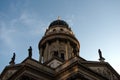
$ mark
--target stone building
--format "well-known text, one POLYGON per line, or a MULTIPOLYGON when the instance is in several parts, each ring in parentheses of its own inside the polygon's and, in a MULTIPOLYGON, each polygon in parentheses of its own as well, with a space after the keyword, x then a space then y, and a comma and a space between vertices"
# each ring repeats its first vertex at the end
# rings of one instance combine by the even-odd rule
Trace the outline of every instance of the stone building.
POLYGON ((58 19, 50 23, 50 24, 44 35, 40 41, 38 45, 39 52, 40 56, 39 61, 36 60, 32 58, 32 50, 31 46, 28 50, 29 54, 27 58, 20 63, 19 64, 15 64, 15 52, 10 62, 10 65, 6 66, 2 73, 1 72, 0 79, 3 80, 120 80, 120 75, 112 68, 110 64, 104 61, 105 60, 102 56, 102 51, 101 53, 100 49, 98 50, 99 56, 100 57, 99 61, 89 61, 79 56, 80 48, 80 44, 79 42, 73 33, 71 29, 67 23, 65 21, 61 20, 58 19))

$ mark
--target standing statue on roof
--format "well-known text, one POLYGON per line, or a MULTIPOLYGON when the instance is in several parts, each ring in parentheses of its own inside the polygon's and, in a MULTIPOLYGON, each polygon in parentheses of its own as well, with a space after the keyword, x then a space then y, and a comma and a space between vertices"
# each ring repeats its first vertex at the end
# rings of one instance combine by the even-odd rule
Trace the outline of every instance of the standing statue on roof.
POLYGON ((98 49, 99 56, 99 60, 100 62, 104 62, 105 59, 106 58, 102 57, 102 53, 100 49, 98 49))
POLYGON ((32 58, 32 47, 30 45, 30 48, 28 50, 28 57, 31 58, 32 58))
POLYGON ((16 55, 17 54, 13 53, 13 57, 12 57, 10 62, 8 63, 12 65, 13 64, 15 64, 15 59, 16 55))

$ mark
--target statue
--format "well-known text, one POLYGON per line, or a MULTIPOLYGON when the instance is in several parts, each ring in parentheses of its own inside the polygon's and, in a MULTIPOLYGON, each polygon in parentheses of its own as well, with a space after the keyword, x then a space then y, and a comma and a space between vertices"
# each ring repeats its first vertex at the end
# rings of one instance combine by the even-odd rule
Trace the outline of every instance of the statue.
POLYGON ((98 49, 99 56, 99 60, 102 62, 104 62, 105 58, 103 56, 102 58, 102 53, 100 49, 98 49))
POLYGON ((32 58, 32 47, 30 45, 30 48, 28 50, 28 55, 29 53, 28 57, 31 58, 32 58))
POLYGON ((13 57, 12 57, 10 62, 8 63, 11 64, 15 64, 15 55, 16 57, 15 53, 13 53, 13 57))

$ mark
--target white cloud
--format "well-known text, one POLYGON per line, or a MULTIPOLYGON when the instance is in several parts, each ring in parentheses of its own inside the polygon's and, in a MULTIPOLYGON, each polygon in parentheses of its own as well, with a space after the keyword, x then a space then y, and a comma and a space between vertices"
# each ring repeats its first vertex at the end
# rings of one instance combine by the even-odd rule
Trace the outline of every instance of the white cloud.
POLYGON ((26 25, 26 26, 29 30, 30 34, 37 35, 39 35, 44 32, 47 27, 46 27, 44 22, 38 18, 37 19, 35 15, 37 14, 32 14, 32 15, 26 12, 23 12, 20 17, 19 20, 22 24, 26 25))
POLYGON ((5 23, 1 23, 0 28, 0 38, 3 42, 7 44, 7 46, 11 47, 13 44, 13 42, 11 36, 14 32, 17 32, 13 29, 11 29, 7 28, 5 23))
POLYGON ((37 16, 33 16, 36 14, 32 14, 32 15, 29 13, 24 11, 24 12, 21 13, 19 17, 12 19, 8 22, 9 21, 4 21, 0 20, 1 21, 0 24, 0 38, 7 46, 11 47, 15 47, 16 44, 20 44, 15 41, 18 37, 18 35, 21 40, 25 35, 26 37, 24 38, 30 37, 28 36, 33 37, 40 35, 39 36, 44 33, 47 27, 46 25, 45 27, 45 23, 40 19, 35 17, 37 16))
MULTIPOLYGON (((31 27, 31 25, 33 25, 35 21, 34 20, 32 17, 30 17, 30 15, 28 13, 24 12, 20 15, 19 20, 20 22, 22 22, 23 24, 26 24, 26 26, 30 26, 31 27)), ((32 16, 32 15, 31 16, 32 16)))

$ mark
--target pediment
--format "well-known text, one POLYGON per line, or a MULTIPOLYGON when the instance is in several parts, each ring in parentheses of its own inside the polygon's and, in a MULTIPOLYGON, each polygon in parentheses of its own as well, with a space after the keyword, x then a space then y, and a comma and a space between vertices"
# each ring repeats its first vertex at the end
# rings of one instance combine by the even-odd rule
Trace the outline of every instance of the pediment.
POLYGON ((12 65, 6 66, 2 73, 1 73, 0 77, 2 80, 6 80, 11 76, 19 69, 21 65, 17 64, 18 65, 12 65))
POLYGON ((120 78, 119 74, 114 70, 116 69, 113 69, 111 65, 109 63, 105 62, 89 61, 88 62, 84 62, 81 64, 87 65, 85 66, 89 66, 87 67, 94 71, 98 73, 103 76, 104 76, 109 79, 112 80, 119 80, 120 78))

